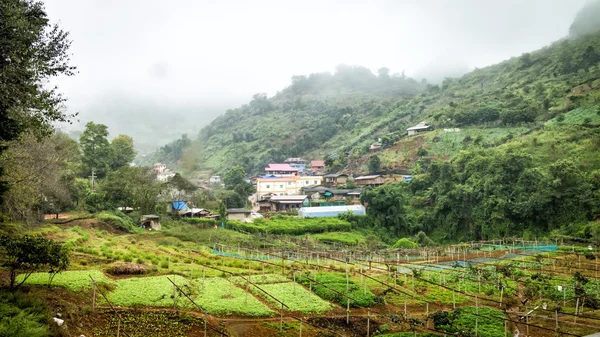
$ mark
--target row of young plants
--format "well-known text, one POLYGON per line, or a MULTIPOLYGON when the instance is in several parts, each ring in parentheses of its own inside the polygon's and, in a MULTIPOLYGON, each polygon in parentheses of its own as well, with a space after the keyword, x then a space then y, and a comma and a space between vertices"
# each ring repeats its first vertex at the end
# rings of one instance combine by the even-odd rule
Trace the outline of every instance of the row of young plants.
POLYGON ((367 289, 351 280, 347 280, 343 274, 321 272, 313 274, 307 272, 298 276, 297 281, 306 287, 310 287, 315 294, 325 300, 333 302, 345 307, 347 306, 348 297, 352 298, 350 301, 350 307, 371 307, 379 303, 383 303, 383 298, 375 296, 367 287, 367 289), (317 282, 312 282, 313 279, 317 282))
POLYGON ((284 217, 275 217, 268 220, 264 219, 254 219, 252 223, 244 223, 237 221, 228 221, 227 226, 232 229, 239 230, 251 233, 265 233, 291 235, 300 235, 310 233, 339 232, 349 232, 352 226, 349 222, 338 218, 306 218, 284 217))

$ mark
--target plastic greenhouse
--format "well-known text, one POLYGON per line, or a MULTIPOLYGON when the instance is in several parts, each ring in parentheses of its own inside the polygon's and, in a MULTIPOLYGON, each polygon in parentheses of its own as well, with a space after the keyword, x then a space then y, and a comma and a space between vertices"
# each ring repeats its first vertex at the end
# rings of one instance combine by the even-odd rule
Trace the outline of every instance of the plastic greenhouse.
POLYGON ((335 217, 339 215, 339 214, 351 212, 356 215, 365 215, 366 213, 365 207, 361 205, 349 205, 345 206, 336 206, 314 207, 304 207, 300 208, 298 212, 298 216, 303 218, 306 217, 335 217))

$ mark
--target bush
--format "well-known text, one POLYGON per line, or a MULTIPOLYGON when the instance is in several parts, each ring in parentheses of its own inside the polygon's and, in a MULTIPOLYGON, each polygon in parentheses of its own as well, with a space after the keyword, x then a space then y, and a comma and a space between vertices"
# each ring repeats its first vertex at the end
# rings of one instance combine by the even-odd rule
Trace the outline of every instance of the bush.
POLYGON ((28 296, 17 293, 0 292, 0 336, 29 337, 41 337, 50 336, 50 332, 45 324, 45 308, 42 303, 28 296))
POLYGON ((273 216, 270 220, 262 219, 256 219, 251 223, 243 223, 236 221, 232 221, 228 222, 228 226, 233 229, 240 230, 251 233, 266 233, 288 235, 300 235, 308 233, 320 233, 337 231, 342 232, 346 232, 351 230, 351 225, 348 221, 337 218, 300 218, 280 216, 273 216))
POLYGON ((106 223, 120 230, 130 233, 136 232, 136 226, 127 216, 120 212, 103 212, 96 215, 97 219, 106 223))
POLYGON ((418 248, 419 246, 420 245, 406 238, 401 238, 391 247, 394 248, 403 248, 407 249, 414 248, 418 248))

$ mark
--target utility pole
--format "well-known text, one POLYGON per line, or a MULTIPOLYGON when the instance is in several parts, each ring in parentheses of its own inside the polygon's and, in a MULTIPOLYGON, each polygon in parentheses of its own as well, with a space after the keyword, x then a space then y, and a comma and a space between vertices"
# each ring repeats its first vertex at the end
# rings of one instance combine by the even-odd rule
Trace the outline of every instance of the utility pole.
POLYGON ((92 175, 87 177, 91 178, 91 192, 94 193, 95 191, 94 187, 95 179, 96 178, 98 177, 95 174, 95 169, 92 169, 92 175))

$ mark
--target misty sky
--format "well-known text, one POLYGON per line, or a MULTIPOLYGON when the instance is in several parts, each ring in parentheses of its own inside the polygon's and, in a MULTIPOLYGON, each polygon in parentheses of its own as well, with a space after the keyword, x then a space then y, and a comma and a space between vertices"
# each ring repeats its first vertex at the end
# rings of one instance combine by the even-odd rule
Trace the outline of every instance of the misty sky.
POLYGON ((72 78, 60 79, 56 82, 69 99, 67 106, 70 112, 80 111, 82 122, 92 119, 111 124, 109 116, 126 114, 129 108, 143 110, 147 108, 155 113, 185 111, 203 125, 218 112, 246 103, 254 93, 263 92, 272 95, 290 83, 291 76, 333 70, 337 64, 362 65, 375 71, 382 66, 390 68, 392 73, 404 71, 417 79, 442 74, 452 75, 476 67, 482 67, 544 46, 567 35, 569 25, 586 0, 476 0, 298 1, 254 1, 46 0, 46 9, 51 20, 70 32, 72 40, 73 63, 80 72, 72 78))

